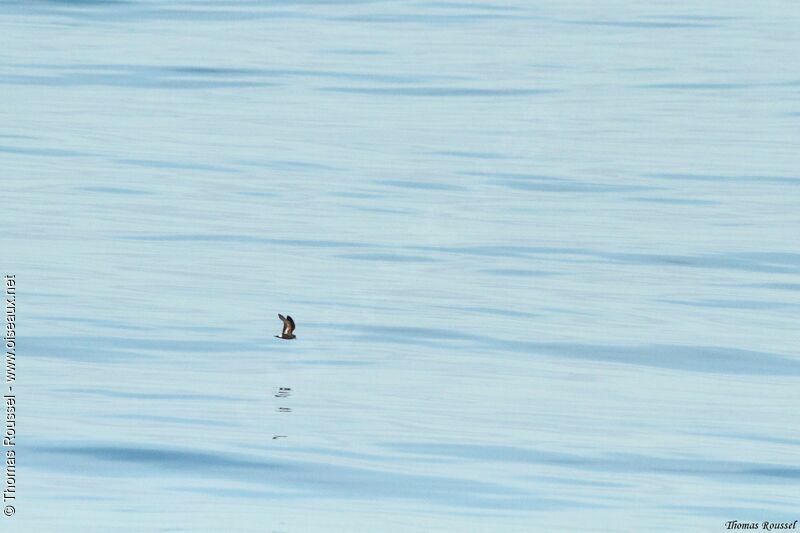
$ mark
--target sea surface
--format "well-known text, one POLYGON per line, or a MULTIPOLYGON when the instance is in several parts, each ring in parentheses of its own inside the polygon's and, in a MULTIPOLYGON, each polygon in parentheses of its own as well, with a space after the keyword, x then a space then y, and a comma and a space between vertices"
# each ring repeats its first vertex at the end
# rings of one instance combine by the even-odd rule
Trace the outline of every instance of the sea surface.
POLYGON ((0 388, 16 397, 16 514, 0 517, 3 532, 381 532, 726 531, 726 521, 795 521, 800 512, 800 7, 789 1, 256 0, 5 0, 0 6, 0 269, 16 278, 16 381, 0 388), (296 341, 279 340, 279 312, 297 321, 296 341))

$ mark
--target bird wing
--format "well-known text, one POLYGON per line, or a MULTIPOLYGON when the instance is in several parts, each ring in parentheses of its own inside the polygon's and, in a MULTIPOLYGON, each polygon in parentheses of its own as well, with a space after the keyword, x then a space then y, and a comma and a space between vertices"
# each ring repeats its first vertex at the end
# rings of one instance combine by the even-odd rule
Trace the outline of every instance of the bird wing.
POLYGON ((295 328, 295 323, 291 316, 284 317, 282 314, 278 314, 278 316, 283 323, 282 336, 291 336, 295 328))

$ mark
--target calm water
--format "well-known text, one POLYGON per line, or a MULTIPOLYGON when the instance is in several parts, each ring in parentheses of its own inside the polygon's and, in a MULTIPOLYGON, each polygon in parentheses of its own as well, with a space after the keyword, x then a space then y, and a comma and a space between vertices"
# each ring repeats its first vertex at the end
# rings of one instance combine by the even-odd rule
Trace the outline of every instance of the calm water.
POLYGON ((792 2, 438 1, 11 0, 0 6, 0 152, 2 183, 2 269, 17 276, 19 438, 16 516, 2 519, 4 531, 492 532, 567 531, 723 531, 725 521, 798 520, 800 333, 800 219, 800 11, 792 2), (280 311, 298 322, 296 342, 279 341, 280 311))

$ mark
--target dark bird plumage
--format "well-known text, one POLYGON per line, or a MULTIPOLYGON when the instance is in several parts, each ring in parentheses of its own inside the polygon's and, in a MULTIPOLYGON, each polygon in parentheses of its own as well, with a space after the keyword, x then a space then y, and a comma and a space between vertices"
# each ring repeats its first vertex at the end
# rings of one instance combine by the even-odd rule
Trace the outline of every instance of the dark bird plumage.
POLYGON ((295 323, 291 316, 285 316, 278 314, 279 319, 283 322, 283 329, 281 335, 275 337, 283 339, 295 339, 296 337, 293 333, 295 329, 295 323))

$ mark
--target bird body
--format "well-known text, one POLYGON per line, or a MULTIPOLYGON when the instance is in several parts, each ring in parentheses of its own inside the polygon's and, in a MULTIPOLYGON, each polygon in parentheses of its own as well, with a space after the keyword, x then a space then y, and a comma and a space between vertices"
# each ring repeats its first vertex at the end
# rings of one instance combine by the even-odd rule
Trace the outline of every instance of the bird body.
POLYGON ((283 329, 281 335, 274 337, 288 340, 297 338, 294 334, 295 326, 294 321, 291 316, 285 316, 278 314, 279 319, 283 322, 283 329))

